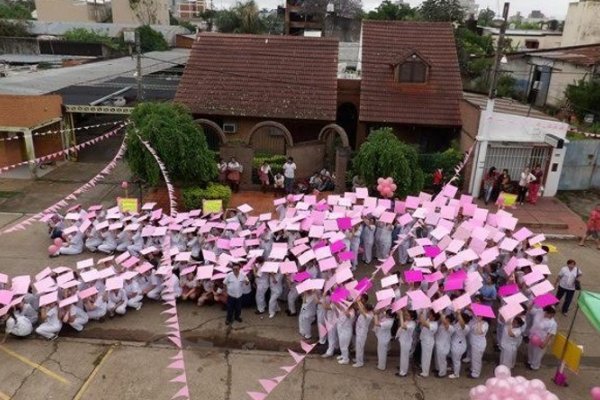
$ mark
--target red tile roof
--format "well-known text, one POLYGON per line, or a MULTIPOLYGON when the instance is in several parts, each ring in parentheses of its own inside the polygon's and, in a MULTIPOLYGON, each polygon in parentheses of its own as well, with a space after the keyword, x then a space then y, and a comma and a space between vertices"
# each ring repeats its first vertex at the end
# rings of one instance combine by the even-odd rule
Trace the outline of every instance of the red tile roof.
POLYGON ((362 68, 362 79, 359 117, 361 121, 370 122, 446 126, 461 126, 459 103, 462 97, 462 85, 452 25, 447 23, 381 21, 363 21, 362 68), (398 63, 399 58, 414 51, 430 65, 426 84, 414 84, 398 83, 394 78, 394 71, 392 65, 398 63))
POLYGON ((188 106, 193 113, 214 115, 334 121, 336 116, 338 42, 334 39, 280 36, 217 34, 200 34, 195 42, 174 100, 188 106))

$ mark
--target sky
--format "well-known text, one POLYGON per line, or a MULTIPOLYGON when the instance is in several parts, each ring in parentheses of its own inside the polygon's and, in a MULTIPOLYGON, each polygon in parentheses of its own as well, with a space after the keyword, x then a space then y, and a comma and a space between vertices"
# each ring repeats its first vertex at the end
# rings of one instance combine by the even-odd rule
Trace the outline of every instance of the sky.
MULTIPOLYGON (((523 16, 527 16, 533 10, 541 10, 546 16, 560 19, 564 19, 566 15, 569 2, 576 0, 512 0, 510 3, 510 15, 514 15, 519 10, 523 16)), ((504 0, 476 0, 481 9, 488 7, 500 14, 503 8, 504 0)), ((284 0, 256 0, 260 8, 267 8, 271 9, 284 4, 284 0)), ((213 0, 215 8, 227 8, 238 0, 213 0)), ((377 7, 381 2, 381 0, 362 0, 364 9, 368 11, 377 7)), ((407 0, 413 6, 417 6, 423 1, 419 0, 407 0)))

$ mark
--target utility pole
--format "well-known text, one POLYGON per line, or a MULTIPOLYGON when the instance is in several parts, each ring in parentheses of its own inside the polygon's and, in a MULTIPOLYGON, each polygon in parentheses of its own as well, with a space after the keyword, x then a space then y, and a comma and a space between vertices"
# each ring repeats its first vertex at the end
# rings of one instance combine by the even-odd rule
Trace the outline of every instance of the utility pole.
POLYGON ((137 92, 137 99, 139 103, 143 100, 143 89, 142 76, 141 45, 140 33, 139 29, 136 29, 135 34, 135 43, 137 63, 136 67, 137 73, 136 72, 137 92))
POLYGON ((472 170, 470 185, 470 189, 471 195, 478 197, 480 192, 482 180, 485 172, 485 163, 488 146, 489 136, 489 130, 493 114, 497 87, 499 75, 499 69, 503 54, 504 38, 508 22, 509 7, 510 3, 505 1, 503 12, 503 19, 498 39, 494 65, 491 79, 486 108, 481 114, 474 157, 474 164, 472 170))

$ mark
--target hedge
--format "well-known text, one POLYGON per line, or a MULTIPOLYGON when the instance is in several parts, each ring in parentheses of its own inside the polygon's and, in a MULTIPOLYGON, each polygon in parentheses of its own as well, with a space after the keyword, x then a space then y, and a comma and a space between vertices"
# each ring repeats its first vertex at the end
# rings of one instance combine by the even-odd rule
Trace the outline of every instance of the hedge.
POLYGON ((433 174, 436 168, 443 168, 444 181, 448 179, 454 174, 454 168, 462 161, 463 155, 457 148, 449 148, 443 152, 424 154, 419 154, 419 164, 425 175, 425 187, 432 187, 433 174))
POLYGON ((202 209, 202 200, 216 200, 221 199, 223 202, 223 209, 227 208, 232 195, 231 189, 227 186, 214 183, 210 183, 207 188, 194 187, 190 187, 182 189, 182 199, 184 207, 188 210, 195 209, 202 209))
POLYGON ((283 155, 278 155, 262 154, 258 153, 253 159, 252 167, 252 181, 256 184, 260 183, 258 172, 264 161, 266 161, 271 167, 272 174, 274 175, 279 172, 283 173, 283 166, 287 160, 287 156, 283 155))

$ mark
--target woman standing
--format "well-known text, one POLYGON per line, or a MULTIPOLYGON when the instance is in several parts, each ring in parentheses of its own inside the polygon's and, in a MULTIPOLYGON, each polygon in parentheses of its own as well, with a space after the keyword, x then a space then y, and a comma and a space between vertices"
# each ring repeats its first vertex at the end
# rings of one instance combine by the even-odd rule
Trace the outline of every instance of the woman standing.
POLYGON ((529 196, 528 201, 532 204, 536 204, 539 195, 539 191, 542 184, 542 180, 544 174, 541 168, 541 165, 537 164, 532 172, 535 178, 536 179, 529 184, 529 196))
POLYGON ((358 368, 364 366, 364 352, 370 324, 373 318, 372 306, 368 304, 364 304, 362 299, 358 299, 356 303, 359 313, 355 326, 355 362, 352 367, 358 368))
POLYGON ((395 375, 404 378, 408 372, 410 355, 413 345, 415 330, 417 326, 416 322, 417 316, 417 312, 410 310, 405 310, 398 312, 400 319, 400 323, 398 331, 395 336, 399 339, 400 351, 400 359, 399 372, 395 375))
POLYGON ((484 201, 486 206, 491 199, 492 193, 496 180, 497 175, 495 167, 491 167, 486 175, 485 175, 483 183, 483 191, 484 201))
POLYGON ((377 339, 377 348, 378 362, 377 369, 382 370, 386 370, 388 348, 392 336, 391 331, 394 320, 386 311, 380 311, 374 314, 374 329, 377 339))
POLYGON ((435 335, 435 362, 438 372, 438 377, 446 377, 448 368, 447 361, 451 348, 451 339, 455 329, 453 324, 454 320, 454 315, 451 314, 446 316, 442 315, 440 319, 440 325, 435 335))
POLYGON ((521 206, 525 203, 526 195, 529 185, 536 180, 536 177, 531 173, 529 168, 525 168, 521 173, 519 183, 517 201, 521 206))
POLYGON ((524 322, 522 318, 516 317, 515 319, 507 321, 504 325, 503 332, 500 343, 501 352, 500 357, 500 364, 512 369, 515 365, 519 346, 521 344, 524 322))
POLYGON ((270 180, 271 168, 267 161, 264 161, 259 169, 258 173, 259 175, 259 179, 261 183, 261 188, 263 193, 267 193, 266 192, 269 186, 270 180))
POLYGON ((486 336, 489 326, 487 322, 480 316, 475 316, 475 321, 473 325, 469 341, 471 349, 471 378, 479 378, 482 367, 482 360, 487 344, 486 336))
POLYGON ((219 158, 219 163, 218 161, 217 166, 219 174, 219 181, 222 185, 227 183, 227 170, 228 164, 221 158, 219 158))
POLYGON ((239 192, 239 183, 241 178, 242 168, 241 164, 234 158, 236 157, 232 157, 227 165, 227 181, 233 192, 239 192))
POLYGON ((538 312, 534 318, 534 321, 530 331, 530 339, 528 345, 528 368, 532 370, 537 370, 540 368, 542 359, 557 332, 557 324, 554 318, 556 310, 551 306, 544 307, 543 312, 538 312), (541 339, 541 344, 537 343, 534 344, 532 339, 535 335, 541 339))
POLYGON ((431 361, 435 343, 435 335, 438 329, 438 323, 440 316, 431 309, 428 314, 424 312, 421 314, 419 322, 421 329, 419 338, 421 343, 421 365, 422 371, 420 374, 421 377, 428 377, 429 375, 431 361))
POLYGON ((456 379, 460 377, 461 363, 462 358, 467 349, 467 338, 470 328, 469 324, 470 318, 469 314, 457 312, 456 315, 456 321, 454 324, 454 331, 451 340, 451 354, 453 373, 448 377, 451 379, 456 379))
POLYGON ((355 314, 355 310, 351 307, 344 311, 341 306, 337 306, 339 313, 339 318, 336 326, 341 354, 338 358, 338 364, 350 364, 349 347, 352 339, 355 314))

